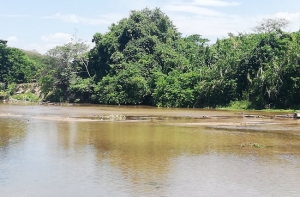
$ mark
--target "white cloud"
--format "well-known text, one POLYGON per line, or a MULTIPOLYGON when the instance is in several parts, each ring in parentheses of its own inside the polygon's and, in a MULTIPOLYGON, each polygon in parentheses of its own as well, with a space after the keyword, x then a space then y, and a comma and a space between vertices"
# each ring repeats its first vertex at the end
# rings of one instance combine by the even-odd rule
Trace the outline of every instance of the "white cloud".
POLYGON ((211 9, 204 6, 214 7, 237 6, 241 4, 237 2, 229 2, 218 0, 194 0, 191 2, 184 2, 182 1, 166 6, 162 9, 167 11, 174 24, 183 35, 198 34, 203 35, 203 37, 211 39, 213 43, 217 38, 222 38, 227 36, 229 32, 235 33, 247 31, 251 30, 248 26, 253 27, 256 21, 255 18, 237 16, 218 11, 215 8, 211 9), (185 15, 182 14, 183 11, 185 15))
POLYGON ((25 49, 23 50, 34 51, 38 51, 38 52, 43 54, 44 53, 48 50, 46 49, 45 45, 43 45, 35 43, 30 43, 32 44, 27 45, 21 48, 25 49))
POLYGON ((72 36, 73 35, 69 34, 59 32, 57 33, 46 35, 41 36, 41 40, 43 41, 50 42, 58 42, 65 43, 71 41, 72 37, 72 36))
POLYGON ((47 43, 49 44, 41 43, 31 43, 31 44, 24 46, 23 49, 31 51, 37 51, 42 54, 44 54, 49 50, 55 48, 57 46, 63 45, 60 43, 47 43))
POLYGON ((80 18, 74 14, 64 15, 60 13, 58 13, 53 16, 46 17, 44 18, 55 19, 61 20, 65 22, 77 23, 81 22, 79 21, 83 19, 81 18, 80 18))
POLYGON ((31 50, 34 49, 40 52, 41 53, 45 53, 50 49, 54 48, 54 47, 63 45, 69 42, 71 42, 73 35, 65 33, 59 32, 51 34, 41 36, 40 38, 42 41, 42 43, 36 44, 36 43, 26 46, 26 48, 31 50))
POLYGON ((192 16, 182 16, 178 15, 172 17, 174 24, 178 29, 184 36, 194 34, 199 34, 206 38, 210 39, 213 43, 218 38, 222 38, 227 37, 228 33, 232 33, 236 34, 240 32, 252 32, 251 28, 255 26, 257 19, 248 17, 232 16, 225 15, 221 17, 197 16, 198 17, 192 16))
POLYGON ((224 14, 220 12, 213 9, 207 8, 205 7, 221 7, 234 6, 238 6, 241 4, 237 2, 227 2, 219 0, 194 0, 190 2, 182 1, 176 2, 170 5, 166 5, 164 8, 164 10, 175 12, 182 12, 195 14, 199 15, 210 16, 219 16, 224 15, 224 14))
POLYGON ((110 13, 106 14, 98 15, 99 19, 100 17, 101 19, 106 21, 106 24, 112 25, 110 24, 115 23, 121 20, 122 18, 127 17, 128 17, 128 13, 120 14, 122 13, 110 13))
POLYGON ((168 15, 173 19, 174 23, 179 29, 179 31, 186 35, 193 34, 209 35, 211 37, 222 37, 227 36, 228 32, 242 31, 242 27, 245 27, 245 23, 240 16, 235 16, 216 10, 216 8, 211 9, 206 7, 219 7, 238 6, 241 4, 238 2, 230 2, 219 0, 194 0, 189 2, 185 1, 179 1, 170 5, 165 6, 162 10, 172 13, 168 15), (187 14, 183 15, 181 14, 182 12, 187 14))
POLYGON ((285 12, 278 12, 280 13, 276 13, 275 16, 275 17, 287 19, 287 20, 292 21, 299 20, 300 18, 300 12, 293 13, 285 12))
POLYGON ((164 9, 168 11, 177 12, 182 12, 191 13, 199 15, 212 16, 219 16, 223 14, 219 12, 211 9, 199 7, 198 6, 186 5, 178 6, 180 5, 167 5, 164 9))
POLYGON ((218 0, 194 0, 191 4, 195 5, 204 6, 221 7, 234 6, 238 6, 241 4, 238 2, 229 2, 218 0))
MULTIPOLYGON (((41 36, 40 38, 42 42, 38 43, 35 43, 25 46, 25 49, 30 50, 36 50, 40 52, 41 53, 45 53, 49 50, 54 48, 57 46, 61 46, 68 43, 72 41, 73 35, 65 33, 59 32, 57 33, 55 33, 41 36)), ((95 43, 84 41, 83 42, 92 47, 94 44, 95 43)))
POLYGON ((283 18, 289 21, 290 23, 288 27, 286 29, 289 31, 298 31, 300 28, 300 12, 293 13, 285 12, 278 12, 280 13, 276 13, 274 17, 281 18, 283 18))
POLYGON ((15 36, 11 36, 6 39, 6 40, 11 43, 12 42, 17 42, 18 40, 19 39, 15 36))
POLYGON ((7 14, 6 15, 2 15, 3 17, 14 18, 21 18, 30 17, 30 15, 26 15, 16 14, 9 14, 11 15, 7 14))
POLYGON ((58 13, 52 16, 46 16, 41 18, 48 19, 54 19, 59 20, 70 23, 81 23, 91 25, 109 25, 113 22, 116 22, 116 20, 120 20, 120 14, 112 14, 100 15, 96 18, 90 18, 86 17, 78 16, 74 14, 64 14, 58 13))

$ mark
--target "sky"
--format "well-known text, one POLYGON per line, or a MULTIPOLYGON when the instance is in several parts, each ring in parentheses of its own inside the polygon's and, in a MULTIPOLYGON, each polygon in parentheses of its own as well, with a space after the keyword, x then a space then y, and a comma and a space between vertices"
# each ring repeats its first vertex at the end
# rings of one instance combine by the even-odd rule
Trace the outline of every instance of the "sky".
POLYGON ((184 37, 193 34, 200 34, 204 38, 210 39, 212 44, 218 38, 226 38, 229 33, 238 34, 239 32, 246 33, 251 33, 253 28, 263 19, 272 18, 284 18, 290 21, 290 25, 284 31, 292 32, 300 30, 300 0, 294 0, 202 0, 25 0, 1 0, 0 5, 1 10, 0 15, 0 22, 1 26, 0 35, 0 39, 7 40, 9 46, 27 50, 35 50, 43 54, 58 45, 62 45, 70 41, 76 31, 76 37, 92 46, 91 40, 94 34, 98 32, 105 34, 112 23, 116 24, 123 18, 128 17, 131 10, 141 10, 147 7, 151 9, 158 8, 168 16, 184 37))

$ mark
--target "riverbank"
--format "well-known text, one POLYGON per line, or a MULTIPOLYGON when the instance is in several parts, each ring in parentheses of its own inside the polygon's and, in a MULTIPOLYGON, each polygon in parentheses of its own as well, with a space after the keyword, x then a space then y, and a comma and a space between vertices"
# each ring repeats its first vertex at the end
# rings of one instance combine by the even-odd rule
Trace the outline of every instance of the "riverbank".
POLYGON ((0 108, 1 112, 0 117, 5 118, 19 118, 28 121, 38 121, 79 122, 143 122, 156 123, 184 127, 204 127, 220 129, 228 129, 249 130, 266 131, 264 130, 275 131, 298 130, 298 127, 300 120, 293 118, 290 113, 281 112, 249 111, 218 110, 166 108, 159 108, 143 106, 114 106, 92 105, 45 105, 18 103, 19 104, 9 103, 1 103, 0 108))
MULTIPOLYGON (((37 84, 39 83, 24 83, 22 84, 11 84, 9 88, 5 91, 0 91, 0 101, 6 102, 17 103, 25 103, 29 102, 34 103, 41 103, 45 105, 61 105, 64 103, 70 104, 66 102, 62 102, 58 103, 49 101, 45 102, 43 102, 43 96, 41 92, 41 87, 37 84)), ((215 110, 240 111, 250 111, 277 113, 295 113, 299 111, 298 109, 274 109, 270 108, 270 105, 265 106, 265 108, 263 109, 258 110, 258 109, 251 108, 251 102, 246 100, 241 100, 243 101, 233 101, 227 106, 219 106, 215 108, 204 108, 209 110, 211 110, 209 109, 215 110)), ((87 105, 90 103, 86 103, 87 105)))

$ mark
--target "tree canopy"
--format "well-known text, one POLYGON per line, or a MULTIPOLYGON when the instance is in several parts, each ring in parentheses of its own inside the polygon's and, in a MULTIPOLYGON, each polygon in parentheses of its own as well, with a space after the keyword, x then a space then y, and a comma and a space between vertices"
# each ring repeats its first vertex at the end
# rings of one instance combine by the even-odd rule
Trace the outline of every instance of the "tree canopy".
POLYGON ((21 83, 30 82, 34 79, 36 78, 37 68, 36 62, 32 61, 24 52, 19 49, 15 48, 8 47, 7 45, 7 41, 1 40, 0 41, 0 82, 5 84, 12 83, 21 83))

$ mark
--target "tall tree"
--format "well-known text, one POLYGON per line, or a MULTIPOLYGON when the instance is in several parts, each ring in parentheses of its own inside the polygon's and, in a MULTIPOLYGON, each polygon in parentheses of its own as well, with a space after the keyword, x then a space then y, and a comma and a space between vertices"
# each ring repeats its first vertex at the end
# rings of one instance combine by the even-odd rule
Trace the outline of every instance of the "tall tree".
POLYGON ((275 32, 277 30, 282 29, 287 27, 290 23, 289 21, 283 18, 271 18, 267 19, 263 19, 261 22, 257 23, 259 24, 252 29, 256 32, 262 33, 263 32, 268 33, 275 32))
POLYGON ((68 99, 71 93, 70 88, 70 84, 75 86, 71 89, 75 92, 77 86, 76 81, 81 81, 82 77, 85 78, 91 78, 90 72, 89 72, 87 55, 89 47, 88 45, 81 41, 76 40, 76 36, 72 41, 62 46, 57 46, 46 53, 47 59, 47 65, 42 72, 42 75, 40 81, 42 85, 42 92, 50 99, 56 100, 56 101, 68 99))
MULTIPOLYGON (((103 82, 111 78, 109 87, 119 87, 119 91, 124 93, 121 97, 125 95, 125 99, 114 99, 121 103, 133 104, 140 103, 149 104, 152 102, 150 98, 154 87, 153 73, 158 72, 162 72, 167 73, 181 66, 185 59, 178 51, 176 42, 181 39, 180 33, 178 32, 173 24, 165 14, 158 9, 151 10, 145 9, 141 11, 132 11, 129 17, 121 20, 118 24, 114 24, 110 27, 110 31, 104 35, 100 34, 95 34, 94 38, 95 46, 91 51, 90 56, 91 69, 95 76, 95 80, 100 82, 97 86, 108 86, 108 84, 103 82), (137 81, 144 85, 138 87, 142 90, 137 92, 139 95, 131 93, 132 89, 137 88, 137 81), (121 85, 118 81, 111 79, 123 78, 120 76, 127 76, 126 83, 121 85), (132 68, 134 72, 128 72, 132 68), (111 83, 117 83, 114 85, 111 83)), ((98 92, 96 98, 101 103, 104 99, 105 95, 100 92, 104 87, 97 87, 98 92)))

